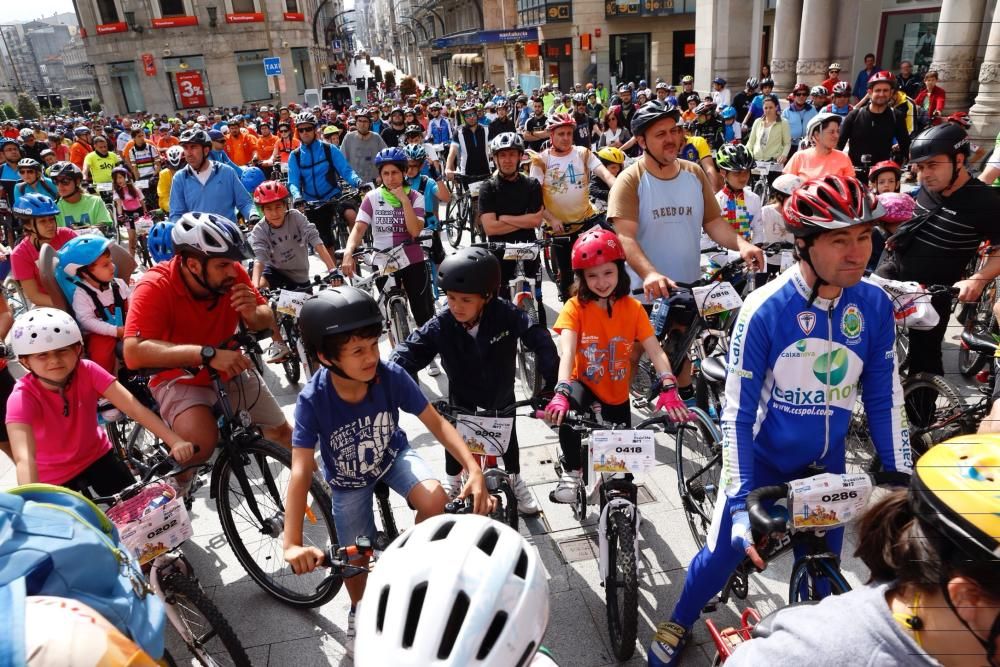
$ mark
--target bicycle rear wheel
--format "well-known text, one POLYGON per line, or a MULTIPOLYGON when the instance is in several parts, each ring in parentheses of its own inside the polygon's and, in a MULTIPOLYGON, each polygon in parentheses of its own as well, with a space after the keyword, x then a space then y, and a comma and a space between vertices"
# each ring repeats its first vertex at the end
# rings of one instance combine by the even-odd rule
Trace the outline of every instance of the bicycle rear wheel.
POLYGON ((914 462, 932 446, 950 438, 974 432, 978 425, 967 414, 968 409, 957 390, 941 376, 928 373, 917 373, 905 381, 903 386, 905 407, 910 429, 910 445, 913 451, 914 462))
POLYGON ((845 441, 845 471, 850 474, 875 472, 881 468, 881 462, 874 447, 871 437, 867 415, 860 395, 853 408, 845 441))
POLYGON ((442 223, 448 242, 453 248, 457 249, 460 245, 463 232, 464 219, 461 216, 461 211, 460 194, 451 198, 446 206, 445 220, 442 223))
POLYGON ((701 411, 695 410, 695 421, 678 425, 675 441, 675 468, 678 478, 678 490, 691 533, 700 548, 705 546, 708 531, 720 492, 720 478, 722 466, 722 445, 716 434, 715 426, 701 411))
POLYGON ((394 347, 407 339, 411 331, 409 323, 409 317, 408 308, 405 300, 400 299, 391 302, 389 315, 390 317, 389 325, 390 341, 393 347, 394 347))
POLYGON ((805 558, 798 561, 793 568, 789 586, 789 604, 818 601, 831 594, 840 595, 852 590, 850 586, 840 571, 839 566, 833 557, 821 557, 819 558, 805 558))
POLYGON ((292 384, 298 384, 301 376, 301 361, 299 356, 298 333, 293 323, 288 317, 282 318, 281 328, 286 342, 290 350, 290 354, 286 360, 282 362, 282 366, 286 379, 292 384))
POLYGON ((614 655, 621 661, 628 660, 634 654, 637 630, 638 604, 638 583, 635 544, 636 537, 633 520, 621 509, 610 511, 607 521, 608 563, 609 570, 605 579, 606 608, 609 636, 614 655))
MULTIPOLYGON (((967 332, 987 335, 995 332, 997 327, 996 319, 992 312, 992 308, 995 298, 995 282, 991 282, 987 287, 976 304, 965 306, 960 320, 963 324, 963 331, 967 332)), ((959 344, 958 367, 961 374, 966 377, 971 378, 984 368, 990 359, 989 355, 969 349, 965 344, 959 344)))
MULTIPOLYGON (((537 371, 535 353, 527 348, 521 340, 518 345, 518 364, 519 374, 526 392, 530 395, 536 395, 542 388, 542 377, 537 371)), ((518 302, 518 307, 526 313, 533 325, 538 322, 538 315, 534 297, 525 297, 518 302)))
POLYGON ((193 656, 201 665, 250 667, 251 663, 239 639, 224 616, 203 591, 198 581, 180 572, 176 572, 163 579, 162 588, 168 602, 173 604, 168 610, 168 618, 193 656))
MULTIPOLYGON (((214 490, 223 531, 236 556, 249 575, 269 594, 288 605, 301 608, 312 608, 327 602, 339 591, 342 580, 321 569, 305 575, 295 575, 285 562, 283 555, 284 505, 291 473, 291 452, 263 438, 249 442, 233 444, 218 456, 213 477, 219 487, 214 490), (255 503, 261 517, 253 512, 251 503, 255 503), (241 475, 245 476, 246 490, 240 480, 241 475)), ((314 477, 311 483, 303 529, 303 545, 323 549, 338 542, 331 510, 331 501, 318 478, 314 477)))

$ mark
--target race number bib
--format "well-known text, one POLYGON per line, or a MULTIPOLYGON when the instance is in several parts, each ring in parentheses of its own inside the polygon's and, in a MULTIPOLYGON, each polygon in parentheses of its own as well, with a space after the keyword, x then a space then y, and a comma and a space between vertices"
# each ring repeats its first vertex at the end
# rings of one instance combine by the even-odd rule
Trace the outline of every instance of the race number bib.
POLYGON ((154 224, 152 218, 149 216, 141 216, 135 220, 135 229, 138 234, 148 234, 154 224))
POLYGON ((139 189, 145 190, 149 187, 149 183, 148 179, 140 179, 135 182, 135 184, 139 189))
POLYGON ((276 310, 281 313, 297 318, 305 301, 311 296, 308 293, 285 290, 279 290, 278 297, 276 304, 276 310))
POLYGON ((514 242, 508 243, 504 246, 504 260, 533 260, 537 258, 539 253, 539 249, 537 245, 529 242, 514 242))
POLYGON ((654 453, 655 444, 653 432, 648 430, 596 430, 592 432, 591 445, 591 454, 595 473, 640 473, 650 471, 655 464, 654 453))
POLYGON ((726 281, 695 288, 692 291, 700 312, 705 317, 737 309, 741 307, 743 303, 741 298, 732 285, 726 281))
POLYGON ((112 183, 108 182, 109 183, 96 183, 95 188, 97 192, 110 192, 114 189, 112 183))
POLYGON ((478 196, 483 185, 485 181, 480 181, 468 184, 469 191, 471 196, 474 197, 478 196))
POLYGON ((780 257, 780 271, 783 272, 788 268, 792 266, 795 262, 794 254, 792 250, 782 250, 780 257))
POLYGON ((500 456, 505 453, 509 445, 514 423, 514 417, 495 417, 464 415, 458 418, 456 428, 472 453, 487 456, 500 456))
POLYGON ((794 530, 830 529, 844 525, 856 519, 865 509, 873 489, 871 478, 865 474, 842 474, 823 473, 809 478, 796 480, 790 483, 790 510, 794 530))
POLYGON ((405 251, 405 246, 397 246, 386 252, 380 252, 374 255, 372 261, 373 268, 377 269, 381 275, 386 276, 396 272, 404 268, 410 264, 410 260, 405 251))

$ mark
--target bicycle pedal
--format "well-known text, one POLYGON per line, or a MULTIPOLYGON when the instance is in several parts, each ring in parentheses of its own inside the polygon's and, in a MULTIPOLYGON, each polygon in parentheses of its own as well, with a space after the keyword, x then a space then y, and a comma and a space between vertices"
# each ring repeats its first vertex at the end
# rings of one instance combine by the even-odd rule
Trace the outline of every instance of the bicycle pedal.
POLYGON ((702 609, 702 613, 713 613, 717 611, 718 605, 718 600, 714 601, 711 601, 705 605, 702 609))

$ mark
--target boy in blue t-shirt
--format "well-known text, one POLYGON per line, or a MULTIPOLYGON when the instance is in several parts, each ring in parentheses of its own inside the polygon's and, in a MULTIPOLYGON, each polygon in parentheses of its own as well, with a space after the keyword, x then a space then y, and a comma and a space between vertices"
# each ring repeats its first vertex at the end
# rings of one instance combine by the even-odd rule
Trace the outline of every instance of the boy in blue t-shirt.
MULTIPOLYGON (((376 482, 383 481, 416 509, 416 523, 443 512, 448 497, 426 463, 410 448, 405 432, 399 428, 399 409, 417 415, 431 433, 469 472, 469 479, 458 498, 473 497, 475 512, 486 515, 491 503, 480 468, 454 427, 430 405, 410 376, 397 365, 380 361, 378 343, 384 326, 381 311, 372 296, 352 286, 327 289, 303 305, 299 321, 308 356, 322 365, 300 394, 296 406, 291 479, 286 500, 284 558, 298 575, 313 571, 323 560, 323 552, 315 546, 302 546, 302 523, 314 466, 313 453, 318 443, 326 479, 331 489, 332 509, 339 541, 349 545, 359 536, 374 537, 373 493, 376 482)), ((344 580, 352 602, 348 623, 348 649, 352 649, 354 609, 364 592, 366 577, 361 575, 344 580)), ((359 559, 357 565, 366 566, 365 559, 359 559)))

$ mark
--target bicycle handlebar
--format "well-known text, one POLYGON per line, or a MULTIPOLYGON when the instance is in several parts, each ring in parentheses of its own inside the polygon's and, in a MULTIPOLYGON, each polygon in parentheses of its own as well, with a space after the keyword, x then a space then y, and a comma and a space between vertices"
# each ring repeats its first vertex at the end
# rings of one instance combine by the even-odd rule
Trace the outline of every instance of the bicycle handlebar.
MULTIPOLYGON (((144 488, 150 484, 156 475, 160 479, 175 476, 193 467, 200 467, 201 463, 190 466, 184 466, 177 462, 173 457, 168 455, 151 467, 140 480, 114 494, 107 496, 99 496, 91 498, 92 502, 112 506, 135 496, 144 488), (158 474, 164 466, 170 466, 163 474, 158 474)), ((200 451, 199 445, 192 445, 195 453, 200 451)))
POLYGON ((516 408, 529 406, 538 408, 540 404, 540 400, 536 398, 530 398, 517 401, 503 408, 492 410, 470 410, 454 404, 446 400, 435 401, 433 405, 438 412, 447 418, 454 419, 463 416, 504 417, 516 416, 516 408))

